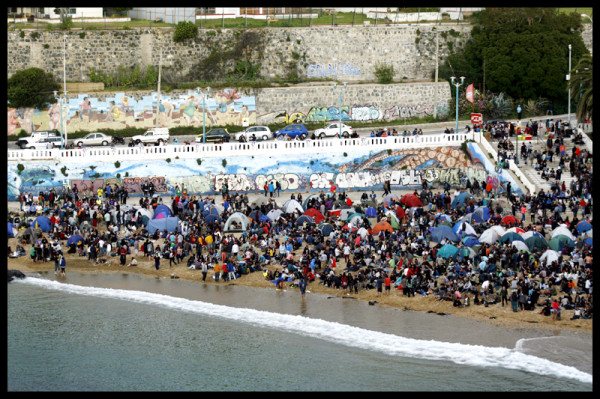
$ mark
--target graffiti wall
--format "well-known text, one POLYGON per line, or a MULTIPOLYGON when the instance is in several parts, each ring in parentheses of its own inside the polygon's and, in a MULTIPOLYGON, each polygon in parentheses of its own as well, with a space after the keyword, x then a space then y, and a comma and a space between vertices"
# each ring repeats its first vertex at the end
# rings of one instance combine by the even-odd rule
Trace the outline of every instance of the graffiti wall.
MULTIPOLYGON (((192 91, 178 95, 160 95, 159 125, 164 127, 191 126, 197 127, 217 125, 233 125, 254 124, 256 120, 256 105, 255 96, 241 94, 232 88, 209 94, 205 102, 200 92, 192 91)), ((114 93, 114 95, 101 100, 85 94, 81 94, 69 98, 67 103, 63 108, 62 122, 66 125, 67 131, 95 131, 99 129, 148 128, 156 125, 157 92, 137 99, 124 93, 114 93)), ((47 109, 41 110, 29 108, 8 108, 8 135, 17 134, 21 129, 29 133, 33 130, 60 129, 61 117, 60 105, 56 103, 47 109)))
POLYGON ((481 183, 491 183, 499 190, 503 190, 506 182, 511 181, 515 192, 520 194, 519 184, 513 181, 509 174, 498 174, 476 143, 468 143, 468 155, 459 147, 429 148, 374 152, 358 151, 340 154, 334 153, 303 156, 297 159, 290 159, 289 155, 275 155, 258 158, 247 156, 226 159, 206 158, 199 165, 196 159, 181 159, 148 163, 124 160, 116 166, 114 161, 93 165, 71 163, 67 165, 29 162, 25 168, 14 161, 8 164, 8 201, 17 200, 19 193, 46 191, 52 189, 61 190, 64 185, 77 185, 79 191, 95 192, 99 188, 109 184, 126 187, 129 193, 135 196, 141 193, 141 183, 145 180, 152 180, 158 193, 173 196, 176 186, 185 187, 190 194, 217 194, 226 182, 231 192, 261 192, 266 182, 279 181, 283 191, 315 191, 328 190, 332 183, 342 190, 381 190, 384 182, 389 180, 393 189, 419 189, 425 182, 435 189, 447 184, 452 187, 463 188, 468 180, 476 179, 481 183))

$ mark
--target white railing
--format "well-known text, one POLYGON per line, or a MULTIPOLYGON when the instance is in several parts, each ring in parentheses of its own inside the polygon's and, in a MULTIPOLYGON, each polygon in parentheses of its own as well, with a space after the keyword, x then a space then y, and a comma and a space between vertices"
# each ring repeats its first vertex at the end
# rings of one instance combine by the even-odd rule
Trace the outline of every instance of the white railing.
POLYGON ((170 144, 158 146, 114 147, 89 147, 81 149, 42 149, 32 150, 8 149, 7 154, 7 161, 20 161, 51 160, 62 163, 89 161, 159 160, 183 158, 201 158, 243 156, 266 156, 276 154, 292 154, 330 152, 342 152, 368 148, 374 150, 398 149, 427 147, 456 146, 467 140, 480 141, 481 133, 433 134, 414 136, 368 137, 342 139, 274 141, 241 143, 236 142, 217 144, 213 143, 207 144, 196 143, 187 145, 176 145, 170 144))

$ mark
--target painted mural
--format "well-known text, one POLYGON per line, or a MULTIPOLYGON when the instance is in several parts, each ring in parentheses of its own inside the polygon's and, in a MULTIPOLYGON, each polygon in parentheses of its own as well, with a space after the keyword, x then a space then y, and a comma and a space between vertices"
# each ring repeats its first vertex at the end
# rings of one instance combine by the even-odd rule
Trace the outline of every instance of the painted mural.
MULTIPOLYGON (((159 125, 167 127, 186 126, 202 127, 203 123, 208 127, 213 126, 253 124, 256 122, 256 106, 255 97, 242 94, 233 89, 226 89, 215 93, 210 93, 205 103, 201 93, 193 90, 177 96, 165 95, 160 96, 159 125), (202 111, 206 103, 206 112, 202 111)), ((136 99, 123 93, 117 93, 101 101, 86 94, 81 94, 69 98, 68 102, 63 109, 63 122, 69 131, 94 131, 100 129, 149 128, 156 125, 156 108, 158 97, 156 92, 136 99)), ((8 108, 8 135, 17 134, 21 129, 29 133, 33 130, 60 129, 61 115, 59 104, 53 104, 49 109, 41 110, 28 108, 22 109, 8 108)))
MULTIPOLYGON (((313 106, 308 109, 282 110, 259 114, 257 110, 256 97, 238 92, 234 89, 227 89, 211 94, 204 103, 201 93, 191 90, 184 94, 176 95, 161 95, 158 117, 160 126, 167 127, 189 126, 200 127, 235 125, 239 126, 337 121, 357 121, 396 120, 430 116, 435 113, 432 105, 423 104, 406 106, 396 105, 383 109, 371 104, 364 104, 323 107, 313 106)), ((150 128, 156 126, 156 116, 157 94, 155 93, 136 99, 123 93, 117 93, 102 100, 83 94, 71 97, 63 108, 62 117, 59 103, 53 104, 50 108, 43 110, 28 108, 7 108, 7 135, 17 134, 23 129, 28 135, 34 130, 60 129, 61 121, 67 132, 82 131, 96 131, 102 129, 150 128)), ((447 105, 441 102, 436 105, 438 116, 447 113, 447 105)))
POLYGON ((347 153, 314 154, 291 160, 289 155, 276 155, 256 158, 248 156, 225 159, 205 158, 200 163, 195 159, 178 159, 170 161, 143 162, 135 161, 107 162, 91 165, 83 163, 55 164, 50 165, 46 162, 28 162, 26 168, 16 162, 8 162, 8 201, 16 201, 20 192, 31 192, 35 194, 55 188, 58 192, 66 185, 71 187, 76 184, 81 192, 92 192, 108 184, 126 187, 129 193, 135 196, 141 193, 141 182, 152 178, 157 192, 166 195, 174 194, 175 186, 186 187, 189 194, 217 194, 226 181, 231 192, 261 192, 266 181, 280 181, 283 191, 324 191, 329 189, 332 183, 342 190, 381 190, 384 182, 389 180, 393 189, 420 189, 425 181, 434 188, 440 188, 447 183, 452 187, 463 188, 468 178, 491 184, 501 192, 510 180, 516 195, 521 192, 519 186, 507 172, 496 173, 494 166, 475 143, 466 143, 470 158, 458 147, 425 148, 375 152, 358 151, 347 153))

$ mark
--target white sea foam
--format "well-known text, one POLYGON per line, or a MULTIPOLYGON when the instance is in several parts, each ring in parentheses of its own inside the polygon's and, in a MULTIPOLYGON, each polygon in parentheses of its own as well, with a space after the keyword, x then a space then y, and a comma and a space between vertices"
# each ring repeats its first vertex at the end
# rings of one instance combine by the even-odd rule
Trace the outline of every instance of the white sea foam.
POLYGON ((238 308, 142 291, 89 287, 62 283, 50 280, 29 277, 22 280, 13 280, 18 283, 23 283, 79 295, 119 299, 227 319, 258 326, 277 329, 325 340, 352 347, 398 356, 434 360, 448 361, 463 365, 477 367, 496 367, 520 370, 527 372, 576 380, 590 384, 594 381, 592 375, 572 367, 520 352, 516 349, 452 343, 430 340, 418 340, 328 321, 300 316, 282 314, 245 308, 238 308))

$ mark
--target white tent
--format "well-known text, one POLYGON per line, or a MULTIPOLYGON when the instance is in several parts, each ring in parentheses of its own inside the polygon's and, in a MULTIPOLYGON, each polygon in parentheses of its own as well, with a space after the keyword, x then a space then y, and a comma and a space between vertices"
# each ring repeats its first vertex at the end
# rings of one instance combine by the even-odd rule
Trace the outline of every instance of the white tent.
POLYGON ((494 229, 490 228, 486 230, 485 230, 477 240, 481 243, 485 243, 490 244, 494 243, 499 240, 500 236, 494 229))
POLYGON ((296 200, 289 199, 291 200, 287 200, 282 206, 281 209, 282 209, 284 213, 292 213, 297 210, 298 210, 300 214, 301 214, 305 213, 300 203, 296 200))
POLYGON ((540 257, 540 261, 545 263, 547 265, 551 264, 553 261, 557 261, 559 257, 559 253, 558 252, 551 249, 547 249, 540 257))
POLYGON ((283 213, 283 211, 279 209, 271 209, 266 215, 269 219, 273 221, 277 221, 281 216, 283 213))
POLYGON ((575 241, 575 237, 574 236, 571 232, 566 226, 567 225, 561 225, 557 227, 550 233, 551 238, 553 238, 558 235, 564 235, 568 237, 572 240, 575 241))
POLYGON ((244 214, 240 212, 235 212, 229 217, 225 223, 223 230, 224 232, 233 231, 243 231, 247 230, 250 223, 250 219, 244 214), (231 227, 235 226, 235 228, 231 227))

